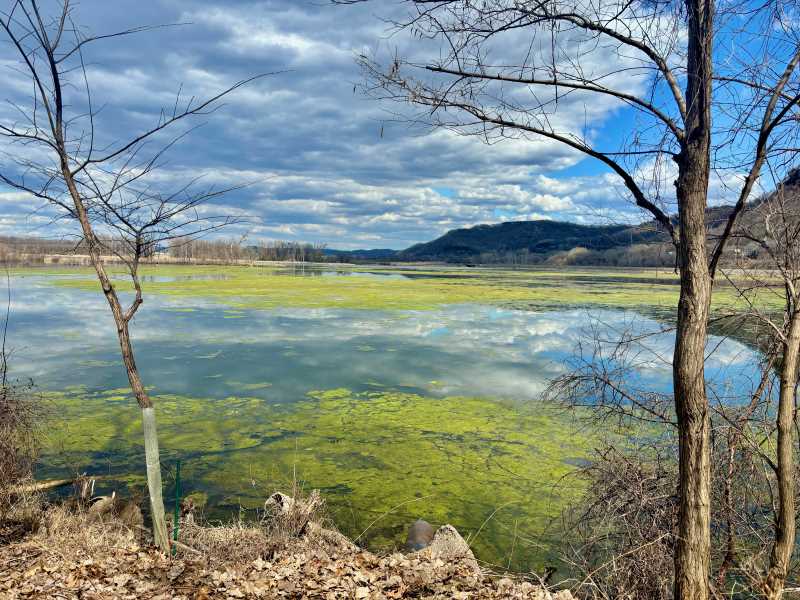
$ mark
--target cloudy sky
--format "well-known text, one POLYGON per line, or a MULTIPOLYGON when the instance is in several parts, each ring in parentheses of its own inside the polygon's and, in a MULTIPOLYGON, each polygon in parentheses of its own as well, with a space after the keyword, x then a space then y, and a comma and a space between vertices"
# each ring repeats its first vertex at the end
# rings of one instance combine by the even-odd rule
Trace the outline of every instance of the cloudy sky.
MULTIPOLYGON (((216 201, 213 210, 247 213, 248 222, 227 232, 237 236, 247 233, 250 239, 279 239, 323 242, 336 248, 401 247, 431 239, 454 227, 516 219, 556 219, 582 222, 639 221, 646 217, 632 206, 614 178, 595 162, 552 142, 514 140, 488 146, 479 139, 397 120, 398 107, 369 98, 355 88, 364 80, 354 57, 361 53, 385 57, 394 53, 436 56, 437 47, 422 47, 404 34, 390 35, 385 19, 405 9, 400 2, 380 0, 357 6, 331 6, 324 0, 217 1, 203 0, 81 0, 73 16, 88 32, 100 34, 140 25, 187 23, 96 45, 86 56, 95 105, 104 106, 97 123, 109 141, 123 139, 151 124, 163 106, 171 107, 179 87, 185 98, 207 96, 242 78, 267 71, 276 73, 232 94, 218 112, 202 119, 203 125, 170 151, 159 178, 172 184, 202 174, 206 182, 222 186, 251 184, 216 201)), ((612 145, 635 116, 613 103, 577 101, 563 105, 558 115, 563 128, 591 126, 591 138, 612 145)), ((0 233, 52 236, 71 230, 68 223, 52 224, 49 212, 23 194, 0 188, 0 233)), ((5 41, 0 48, 0 67, 4 67, 5 100, 30 88, 16 71, 12 49, 5 41)), ((599 65, 610 59, 599 49, 594 61, 599 65)), ((8 104, 0 110, 0 118, 11 118, 8 104)), ((639 82, 622 82, 635 90, 639 82)))

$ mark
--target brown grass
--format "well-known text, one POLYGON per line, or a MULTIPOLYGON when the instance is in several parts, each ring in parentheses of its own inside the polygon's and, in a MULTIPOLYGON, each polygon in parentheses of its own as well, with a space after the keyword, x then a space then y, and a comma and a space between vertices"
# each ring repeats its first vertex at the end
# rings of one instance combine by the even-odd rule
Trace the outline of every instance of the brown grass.
POLYGON ((37 455, 42 416, 41 405, 37 400, 31 386, 10 385, 3 383, 0 387, 0 518, 4 517, 17 501, 15 489, 19 484, 31 476, 33 464, 37 455))
POLYGON ((142 532, 132 530, 115 518, 98 518, 82 509, 64 505, 50 506, 43 514, 39 529, 31 539, 48 547, 66 555, 91 555, 107 553, 114 548, 139 544, 144 541, 142 532))

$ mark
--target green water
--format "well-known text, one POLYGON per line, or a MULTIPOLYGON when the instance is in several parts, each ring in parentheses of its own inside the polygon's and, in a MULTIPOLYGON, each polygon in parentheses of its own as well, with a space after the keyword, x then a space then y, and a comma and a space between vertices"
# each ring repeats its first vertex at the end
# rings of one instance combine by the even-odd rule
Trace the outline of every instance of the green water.
MULTIPOLYGON (((148 272, 145 304, 133 325, 138 364, 156 402, 168 496, 173 490, 169 472, 178 458, 182 459, 183 489, 208 494, 208 518, 254 517, 267 495, 276 489, 289 490, 295 480, 305 489, 322 489, 335 525, 370 548, 387 551, 402 544, 408 523, 421 516, 435 524, 452 523, 470 540, 480 560, 518 570, 539 569, 554 562, 561 538, 558 519, 566 504, 579 499, 585 488, 574 470, 588 458, 601 433, 589 431, 575 414, 564 414, 538 399, 549 380, 568 369, 577 345, 592 324, 609 335, 628 329, 655 330, 659 325, 638 311, 608 308, 623 297, 640 298, 642 287, 654 283, 627 273, 613 280, 616 296, 597 292, 608 287, 608 279, 581 275, 559 286, 558 279, 499 272, 339 272, 328 270, 290 272, 231 269, 168 269, 148 272), (549 293, 550 299, 572 298, 574 302, 540 302, 549 293)), ((109 312, 88 273, 24 272, 12 277, 13 304, 10 337, 14 375, 34 378, 52 408, 54 425, 40 467, 41 478, 85 472, 114 476, 100 485, 134 493, 144 488, 141 434, 136 405, 128 395, 109 312)), ((754 353, 738 342, 715 340, 708 372, 724 386, 749 377, 754 353)), ((664 334, 650 338, 635 383, 656 390, 669 390, 671 337, 664 334)), ((675 291, 667 282, 654 297, 660 301, 675 291)))

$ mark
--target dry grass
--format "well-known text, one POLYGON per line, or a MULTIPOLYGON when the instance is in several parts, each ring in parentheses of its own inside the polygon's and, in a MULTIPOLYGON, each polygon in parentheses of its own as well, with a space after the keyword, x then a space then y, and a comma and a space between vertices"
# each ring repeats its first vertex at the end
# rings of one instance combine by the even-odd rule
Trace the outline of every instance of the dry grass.
POLYGON ((48 508, 43 514, 38 531, 30 539, 34 542, 65 555, 101 555, 115 548, 141 544, 144 540, 143 531, 130 529, 115 517, 99 518, 85 510, 64 505, 57 505, 48 508))
POLYGON ((271 537, 278 539, 290 539, 303 537, 310 522, 322 523, 326 521, 325 506, 318 490, 314 490, 304 498, 296 484, 289 495, 278 492, 271 495, 266 501, 264 507, 264 512, 261 523, 271 537))
POLYGON ((235 522, 222 526, 206 526, 191 524, 182 527, 180 534, 180 542, 200 552, 208 561, 210 565, 221 567, 238 564, 248 564, 258 559, 264 559, 273 555, 278 547, 263 528, 240 522, 235 522))
POLYGON ((33 387, 7 383, 5 375, 6 363, 5 356, 0 349, 0 544, 12 542, 37 529, 41 517, 43 499, 41 493, 27 490, 25 484, 32 482, 32 468, 37 455, 43 415, 42 404, 33 392, 33 387))
POLYGON ((201 553, 211 566, 220 567, 238 564, 247 564, 259 559, 270 560, 278 554, 287 550, 329 551, 346 548, 355 549, 354 545, 333 529, 326 515, 324 503, 317 489, 304 497, 297 486, 293 486, 291 495, 280 493, 272 494, 265 503, 263 516, 258 524, 249 523, 238 520, 219 526, 195 523, 193 519, 183 524, 180 531, 180 542, 201 553))
POLYGON ((0 387, 0 519, 8 518, 8 513, 13 511, 20 500, 15 490, 21 483, 30 478, 33 464, 36 458, 39 445, 39 434, 41 430, 42 406, 38 401, 31 386, 6 384, 4 376, 0 387))

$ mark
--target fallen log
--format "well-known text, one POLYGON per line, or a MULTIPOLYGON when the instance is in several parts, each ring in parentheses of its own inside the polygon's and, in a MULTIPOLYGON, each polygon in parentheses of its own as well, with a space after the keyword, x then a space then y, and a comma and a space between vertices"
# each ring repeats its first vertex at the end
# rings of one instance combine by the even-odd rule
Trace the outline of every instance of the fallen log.
POLYGON ((71 479, 61 479, 42 481, 35 481, 11 487, 11 493, 19 495, 20 494, 32 493, 54 489, 73 484, 78 480, 73 478, 71 479))
POLYGON ((87 482, 87 492, 93 488, 93 483, 98 480, 106 479, 108 476, 91 476, 81 475, 77 477, 66 479, 57 479, 41 481, 32 481, 14 486, 9 489, 12 494, 18 494, 33 493, 55 489, 69 485, 74 485, 83 481, 87 482))

